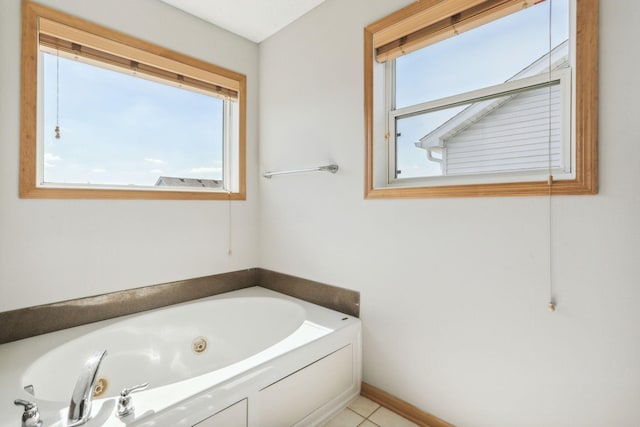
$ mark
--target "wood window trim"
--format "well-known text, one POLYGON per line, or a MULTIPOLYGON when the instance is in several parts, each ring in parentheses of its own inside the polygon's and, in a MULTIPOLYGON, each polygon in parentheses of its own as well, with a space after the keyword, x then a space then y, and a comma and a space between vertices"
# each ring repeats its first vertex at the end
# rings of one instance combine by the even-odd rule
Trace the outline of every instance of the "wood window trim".
POLYGON ((19 198, 44 199, 130 199, 153 200, 246 200, 246 76, 238 73, 133 37, 65 13, 33 2, 25 1, 22 8, 21 99, 20 177, 19 182, 19 198), (139 189, 65 188, 39 187, 37 183, 37 126, 38 92, 39 22, 40 18, 97 36, 96 40, 104 40, 126 48, 135 53, 146 52, 149 57, 158 59, 155 65, 164 66, 171 71, 220 86, 230 94, 237 93, 239 119, 238 142, 238 190, 231 192, 216 192, 190 191, 186 189, 155 189, 151 190, 139 189), (212 81, 214 75, 217 80, 212 81))
MULTIPOLYGON (((398 28, 415 16, 430 10, 447 2, 446 0, 424 0, 410 5, 367 26, 364 30, 364 94, 365 136, 365 199, 417 198, 476 197, 511 196, 584 195, 598 194, 598 162, 597 158, 598 142, 598 0, 577 0, 576 59, 575 133, 576 141, 575 167, 576 178, 572 180, 510 183, 409 187, 374 187, 374 63, 378 47, 393 43, 388 37, 380 37, 388 28, 398 28)), ((401 38, 422 28, 415 26, 416 21, 412 21, 414 26, 406 26, 399 34, 401 38)), ((427 20, 427 25, 434 23, 427 20)))

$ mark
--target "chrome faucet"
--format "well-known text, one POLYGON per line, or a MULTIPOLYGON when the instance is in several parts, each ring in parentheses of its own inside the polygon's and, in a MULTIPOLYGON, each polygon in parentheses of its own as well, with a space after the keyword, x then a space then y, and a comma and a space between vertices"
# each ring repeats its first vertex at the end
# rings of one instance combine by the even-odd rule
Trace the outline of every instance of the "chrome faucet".
POLYGON ((93 394, 97 373, 102 360, 108 351, 104 351, 95 353, 86 361, 84 366, 77 381, 70 401, 67 426, 72 427, 84 424, 90 419, 93 394))

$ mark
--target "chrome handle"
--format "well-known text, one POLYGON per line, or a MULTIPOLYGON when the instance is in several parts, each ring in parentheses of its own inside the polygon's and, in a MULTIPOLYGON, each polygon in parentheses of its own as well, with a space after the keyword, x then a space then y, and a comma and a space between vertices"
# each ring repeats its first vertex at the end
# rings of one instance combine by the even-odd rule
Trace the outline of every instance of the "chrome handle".
POLYGON ((144 390, 144 389, 148 388, 149 384, 148 382, 146 383, 140 384, 132 387, 123 389, 120 394, 122 397, 126 397, 132 393, 144 390))
POLYGON ((120 394, 118 401, 118 407, 116 415, 118 417, 125 417, 131 414, 135 411, 135 407, 133 405, 131 394, 135 392, 141 391, 145 389, 149 386, 149 383, 144 383, 128 388, 123 389, 120 394))
POLYGON ((37 405, 33 402, 20 399, 13 400, 15 405, 19 405, 24 407, 24 411, 22 417, 22 427, 42 427, 42 422, 40 419, 40 415, 38 411, 37 405))
POLYGON ((19 406, 23 406, 25 410, 25 411, 30 410, 34 408, 38 409, 37 408, 36 404, 32 402, 20 399, 16 399, 15 401, 14 399, 14 404, 19 406))

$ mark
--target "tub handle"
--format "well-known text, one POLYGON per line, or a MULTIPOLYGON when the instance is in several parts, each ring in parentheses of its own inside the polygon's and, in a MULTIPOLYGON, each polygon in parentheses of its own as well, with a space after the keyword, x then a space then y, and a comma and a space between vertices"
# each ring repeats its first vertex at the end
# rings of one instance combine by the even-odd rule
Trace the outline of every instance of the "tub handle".
POLYGON ((24 411, 22 417, 22 427, 41 427, 42 423, 38 409, 35 403, 33 402, 20 399, 16 399, 14 402, 15 405, 19 405, 24 407, 24 411))
POLYGON ((149 386, 149 382, 137 385, 129 388, 125 388, 121 391, 118 403, 117 417, 125 417, 131 414, 135 411, 135 407, 133 405, 131 394, 135 392, 141 391, 145 389, 149 386))

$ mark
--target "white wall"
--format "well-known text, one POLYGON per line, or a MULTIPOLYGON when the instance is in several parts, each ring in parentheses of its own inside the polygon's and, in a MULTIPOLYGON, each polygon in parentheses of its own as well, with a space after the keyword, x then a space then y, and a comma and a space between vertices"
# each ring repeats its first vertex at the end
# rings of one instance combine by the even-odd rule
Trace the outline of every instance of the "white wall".
POLYGON ((502 198, 384 201, 363 201, 364 150, 362 29, 367 24, 410 2, 406 0, 330 0, 261 45, 258 77, 258 46, 152 0, 47 0, 43 3, 248 75, 248 202, 233 202, 233 257, 227 257, 227 204, 217 202, 19 200, 18 195, 20 0, 0 0, 0 191, 0 311, 250 267, 259 266, 361 291, 365 337, 365 380, 459 426, 640 426, 640 298, 638 250, 640 243, 640 144, 637 73, 640 51, 632 44, 640 35, 640 28, 622 23, 640 21, 640 8, 631 0, 601 3, 600 156, 600 194, 592 197, 560 197, 553 199, 553 260, 558 310, 553 316, 547 312, 547 200, 543 198, 502 198), (314 174, 259 179, 258 171, 313 166, 334 160, 342 167, 338 175, 314 174), (258 161, 258 85, 260 90, 260 165, 258 161))
POLYGON ((363 27, 409 2, 405 0, 329 0, 260 45, 260 170, 314 166, 330 160, 340 164, 339 174, 311 174, 260 179, 260 266, 361 291, 364 328, 364 380, 460 426, 640 426, 640 202, 640 133, 637 126, 640 94, 637 75, 640 53, 634 43, 640 36, 640 28, 623 23, 640 21, 640 8, 633 0, 601 1, 600 124, 600 195, 553 198, 553 271, 558 312, 548 313, 547 198, 502 198, 364 201, 363 27))
POLYGON ((248 78, 247 202, 233 202, 233 256, 227 256, 228 202, 44 200, 22 200, 18 198, 19 136, 20 26, 20 0, 0 0, 0 50, 3 54, 0 71, 0 311, 241 269, 257 266, 257 252, 254 243, 257 237, 257 99, 258 45, 208 24, 156 0, 40 0, 45 4, 112 28, 245 74, 248 78))

